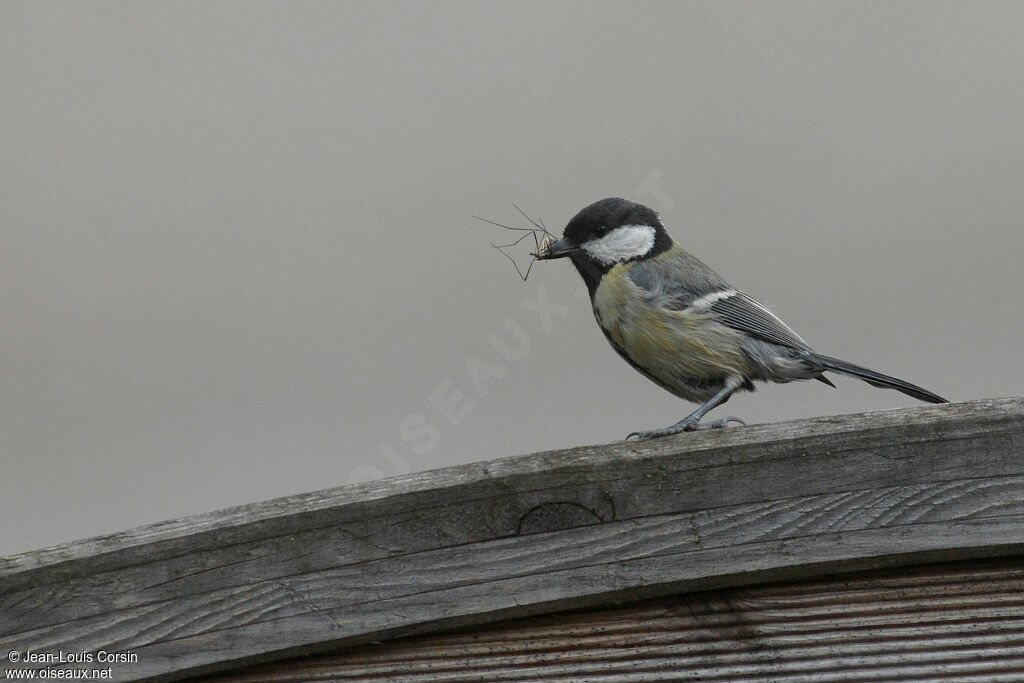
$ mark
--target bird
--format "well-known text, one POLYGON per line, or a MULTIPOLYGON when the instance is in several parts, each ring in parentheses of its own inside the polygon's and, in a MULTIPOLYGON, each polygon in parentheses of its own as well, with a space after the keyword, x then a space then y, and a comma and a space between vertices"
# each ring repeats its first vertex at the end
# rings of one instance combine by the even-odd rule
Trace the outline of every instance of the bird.
POLYGON ((582 209, 566 224, 561 240, 547 240, 533 255, 538 260, 569 258, 585 283, 597 323, 614 350, 636 370, 677 397, 701 405, 672 426, 628 434, 627 439, 648 439, 699 430, 723 428, 730 423, 746 424, 735 415, 703 423, 704 416, 739 391, 755 391, 754 381, 780 383, 813 379, 835 387, 825 375, 826 371, 852 376, 874 386, 894 389, 926 403, 948 403, 947 399, 911 383, 850 362, 816 353, 801 337, 757 300, 734 286, 671 238, 656 212, 645 205, 617 197, 599 200, 582 209))

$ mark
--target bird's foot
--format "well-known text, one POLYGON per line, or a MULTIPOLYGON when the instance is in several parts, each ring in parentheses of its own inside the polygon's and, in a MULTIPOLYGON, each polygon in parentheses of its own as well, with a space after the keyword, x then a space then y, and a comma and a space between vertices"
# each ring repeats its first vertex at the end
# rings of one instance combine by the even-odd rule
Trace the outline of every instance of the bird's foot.
POLYGON ((694 431, 710 429, 718 429, 726 427, 729 422, 734 422, 744 426, 747 425, 744 421, 734 416, 730 416, 704 423, 699 422, 699 417, 695 419, 690 416, 671 426, 655 430, 633 432, 626 437, 626 441, 634 439, 642 440, 677 434, 686 431, 694 431))

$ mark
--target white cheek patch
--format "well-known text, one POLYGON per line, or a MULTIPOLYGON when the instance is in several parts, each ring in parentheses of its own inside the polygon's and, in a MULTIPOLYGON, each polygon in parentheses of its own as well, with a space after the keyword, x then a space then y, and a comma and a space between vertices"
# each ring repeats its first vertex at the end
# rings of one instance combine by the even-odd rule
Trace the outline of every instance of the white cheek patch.
POLYGON ((585 243, 580 246, 592 259, 604 265, 610 265, 615 263, 644 255, 653 247, 655 239, 655 230, 651 226, 643 225, 622 225, 603 237, 585 243))

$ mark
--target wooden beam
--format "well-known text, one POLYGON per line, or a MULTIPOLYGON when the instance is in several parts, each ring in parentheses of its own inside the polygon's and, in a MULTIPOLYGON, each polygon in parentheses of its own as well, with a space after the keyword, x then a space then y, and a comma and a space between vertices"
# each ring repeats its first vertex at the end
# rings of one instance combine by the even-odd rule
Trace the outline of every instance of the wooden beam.
POLYGON ((839 574, 794 581, 677 594, 640 602, 515 619, 439 634, 414 636, 347 648, 341 651, 262 664, 203 679, 207 683, 297 683, 301 681, 399 681, 420 683, 558 681, 598 681, 608 683, 707 681, 779 682, 920 681, 1018 683, 1024 679, 1024 556, 969 560, 839 574))
POLYGON ((610 444, 477 463, 271 501, 147 527, 0 560, 0 651, 58 652, 133 651, 139 661, 115 666, 115 678, 177 677, 398 636, 611 602, 852 570, 1024 552, 1024 398, 1006 398, 687 434, 647 442, 610 444))

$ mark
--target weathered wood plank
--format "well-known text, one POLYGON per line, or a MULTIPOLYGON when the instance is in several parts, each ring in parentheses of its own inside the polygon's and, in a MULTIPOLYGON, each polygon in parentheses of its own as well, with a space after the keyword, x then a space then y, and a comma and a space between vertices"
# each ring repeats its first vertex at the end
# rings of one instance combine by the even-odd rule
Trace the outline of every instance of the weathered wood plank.
POLYGON ((1014 553, 1024 549, 1024 400, 1016 397, 690 434, 651 442, 611 444, 479 463, 246 506, 0 560, 0 649, 66 650, 133 649, 141 660, 123 672, 124 679, 182 674, 410 633, 620 600, 852 569, 1014 553))
POLYGON ((833 576, 802 582, 726 589, 672 596, 644 603, 527 618, 449 634, 404 638, 336 653, 262 665, 210 679, 211 683, 255 682, 276 683, 316 680, 372 680, 426 683, 444 681, 711 680, 744 681, 791 680, 818 681, 939 679, 1006 681, 1024 679, 1024 555, 1012 558, 939 564, 833 576))

